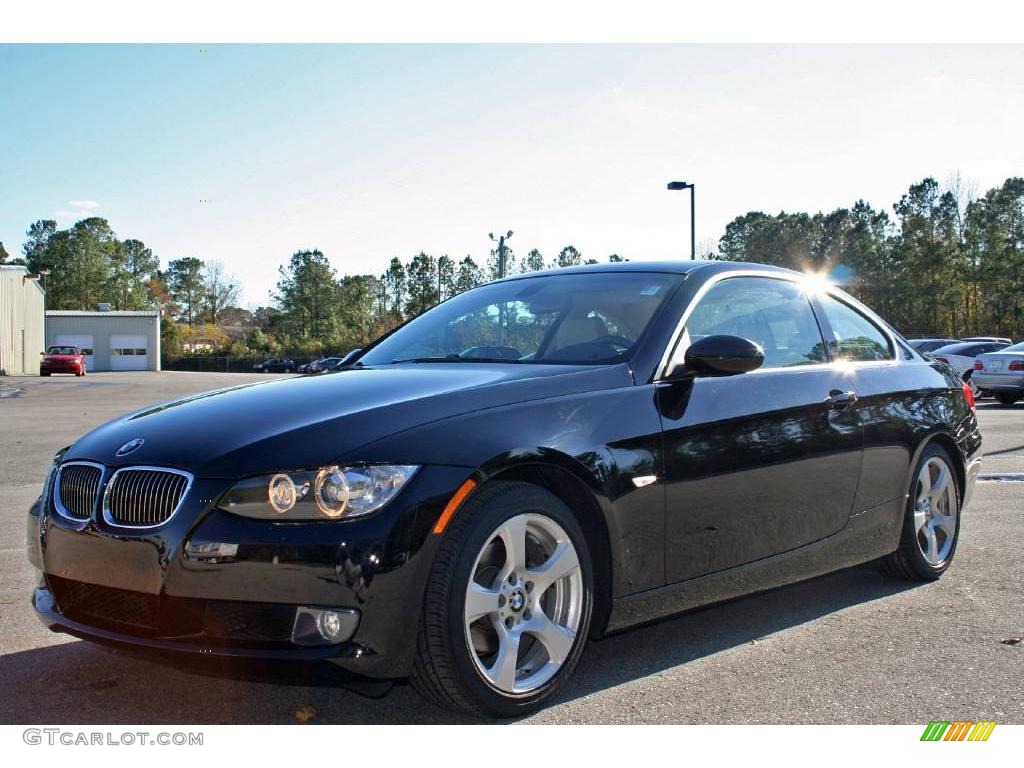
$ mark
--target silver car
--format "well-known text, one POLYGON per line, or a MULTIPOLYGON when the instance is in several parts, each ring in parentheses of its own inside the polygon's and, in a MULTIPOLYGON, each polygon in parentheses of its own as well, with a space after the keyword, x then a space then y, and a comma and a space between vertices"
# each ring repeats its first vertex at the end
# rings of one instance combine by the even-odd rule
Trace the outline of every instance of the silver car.
POLYGON ((1006 347, 1000 351, 981 354, 975 360, 971 382, 979 389, 992 393, 1001 404, 1011 405, 1024 396, 1024 342, 1006 347))

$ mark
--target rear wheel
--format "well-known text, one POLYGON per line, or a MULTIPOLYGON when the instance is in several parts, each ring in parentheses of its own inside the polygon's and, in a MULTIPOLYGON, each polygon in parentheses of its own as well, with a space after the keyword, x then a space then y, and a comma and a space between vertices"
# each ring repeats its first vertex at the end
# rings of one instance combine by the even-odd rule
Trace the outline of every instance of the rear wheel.
POLYGON ((995 396, 998 401, 999 402, 1004 405, 1012 405, 1020 399, 1021 395, 1017 393, 996 393, 995 396))
POLYGON ((524 483, 497 482, 483 487, 457 514, 447 530, 433 566, 421 620, 412 680, 418 691, 435 704, 477 715, 512 717, 526 714, 540 707, 560 689, 579 661, 589 629, 592 608, 593 576, 586 542, 575 516, 561 500, 543 488, 524 483))
POLYGON ((917 465, 917 471, 907 506, 900 546, 896 551, 879 561, 880 570, 886 575, 910 580, 927 581, 937 579, 950 565, 957 546, 960 524, 960 495, 951 457, 943 447, 933 443, 926 448, 917 465))

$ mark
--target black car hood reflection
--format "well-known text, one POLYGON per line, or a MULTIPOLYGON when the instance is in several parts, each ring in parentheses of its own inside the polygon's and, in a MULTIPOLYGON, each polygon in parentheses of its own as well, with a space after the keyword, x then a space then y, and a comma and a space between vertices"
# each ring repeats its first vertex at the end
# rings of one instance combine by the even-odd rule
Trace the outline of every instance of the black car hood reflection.
POLYGON ((64 459, 90 459, 110 466, 151 465, 183 468, 203 477, 235 478, 260 473, 314 466, 337 460, 358 461, 355 449, 406 429, 453 416, 514 403, 634 384, 628 366, 560 366, 517 364, 440 363, 358 368, 333 373, 250 384, 204 393, 135 411, 93 430, 75 444, 64 459), (143 438, 143 446, 125 457, 114 457, 117 450, 128 441, 143 438))

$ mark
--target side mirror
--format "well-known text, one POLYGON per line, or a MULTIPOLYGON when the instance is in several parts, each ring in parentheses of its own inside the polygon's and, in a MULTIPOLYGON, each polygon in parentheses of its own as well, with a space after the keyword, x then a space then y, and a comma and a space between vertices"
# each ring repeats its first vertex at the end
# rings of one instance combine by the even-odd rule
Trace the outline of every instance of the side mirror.
POLYGON ((39 352, 40 356, 45 356, 46 354, 46 352, 44 351, 39 352))
POLYGON ((686 352, 683 364, 678 366, 670 372, 668 379, 672 381, 681 380, 698 376, 726 376, 749 372, 758 368, 764 363, 764 353, 760 345, 741 337, 726 335, 715 335, 705 337, 691 344, 686 352))

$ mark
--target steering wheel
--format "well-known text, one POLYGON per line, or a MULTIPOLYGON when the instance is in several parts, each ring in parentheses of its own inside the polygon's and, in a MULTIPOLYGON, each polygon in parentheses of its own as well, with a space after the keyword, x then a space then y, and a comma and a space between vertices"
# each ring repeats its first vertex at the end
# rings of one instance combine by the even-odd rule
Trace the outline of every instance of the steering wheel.
POLYGON ((590 343, 608 343, 626 350, 634 345, 634 341, 623 336, 610 334, 593 339, 590 343))

